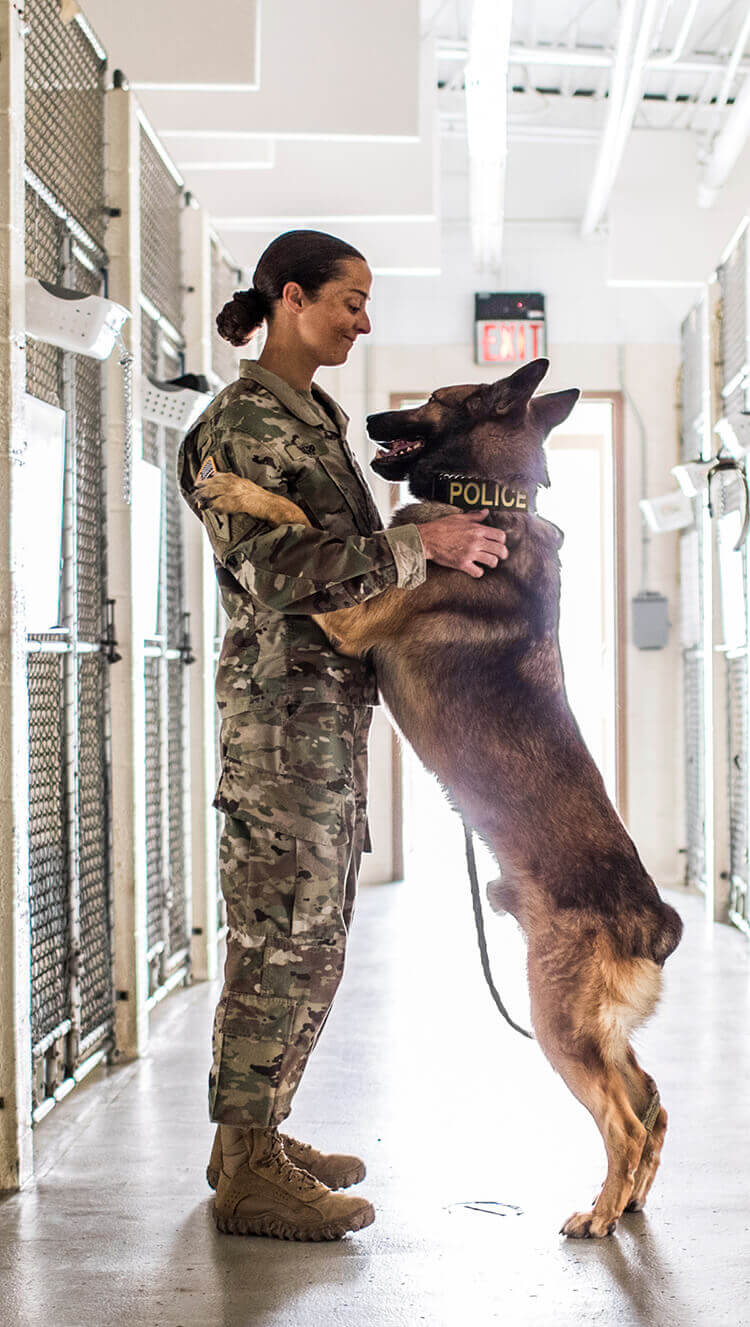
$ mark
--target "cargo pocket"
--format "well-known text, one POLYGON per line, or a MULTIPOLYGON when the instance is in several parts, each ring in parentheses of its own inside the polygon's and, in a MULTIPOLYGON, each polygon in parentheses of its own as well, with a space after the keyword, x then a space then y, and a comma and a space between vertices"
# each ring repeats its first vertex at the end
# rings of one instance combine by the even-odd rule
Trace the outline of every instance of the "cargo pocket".
POLYGON ((295 1001, 232 992, 228 995, 222 1025, 216 1030, 214 1051, 215 1061, 209 1098, 211 1117, 226 1123, 244 1124, 250 1119, 259 1126, 268 1123, 272 1113, 276 1090, 279 1085, 284 1058, 293 1030, 295 1001))
POLYGON ((281 773, 254 767, 226 755, 213 805, 226 814, 238 817, 294 838, 301 838, 320 845, 339 845, 345 843, 350 833, 349 803, 353 806, 353 793, 334 791, 323 785, 281 773))

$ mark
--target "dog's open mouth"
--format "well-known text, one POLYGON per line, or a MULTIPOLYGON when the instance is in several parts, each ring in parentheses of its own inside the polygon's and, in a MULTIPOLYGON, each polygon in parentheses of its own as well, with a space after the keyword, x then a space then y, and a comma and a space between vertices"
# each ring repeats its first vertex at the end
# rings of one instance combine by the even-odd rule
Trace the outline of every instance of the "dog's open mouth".
POLYGON ((424 440, 418 439, 409 440, 396 438, 390 442, 378 442, 379 450, 375 459, 381 463, 389 463, 398 459, 403 459, 409 455, 415 454, 424 449, 424 440))

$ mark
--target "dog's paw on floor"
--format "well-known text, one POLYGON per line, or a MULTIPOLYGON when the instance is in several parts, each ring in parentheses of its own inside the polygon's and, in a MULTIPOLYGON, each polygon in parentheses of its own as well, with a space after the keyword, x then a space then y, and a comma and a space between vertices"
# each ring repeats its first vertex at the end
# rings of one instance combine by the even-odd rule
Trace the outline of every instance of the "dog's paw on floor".
POLYGON ((598 1238, 610 1235, 614 1232, 618 1219, 604 1219, 593 1211, 574 1213, 565 1223, 559 1232, 569 1238, 598 1238))

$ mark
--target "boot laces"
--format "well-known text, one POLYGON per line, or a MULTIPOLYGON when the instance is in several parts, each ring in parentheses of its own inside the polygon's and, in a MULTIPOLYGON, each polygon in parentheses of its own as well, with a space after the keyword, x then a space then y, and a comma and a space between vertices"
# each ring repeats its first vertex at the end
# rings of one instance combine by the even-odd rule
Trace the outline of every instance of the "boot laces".
POLYGON ((288 1184, 293 1184, 300 1192, 313 1190, 319 1187, 319 1182, 305 1170, 294 1163, 285 1153, 280 1135, 274 1135, 268 1157, 264 1159, 264 1164, 276 1173, 281 1180, 288 1184))

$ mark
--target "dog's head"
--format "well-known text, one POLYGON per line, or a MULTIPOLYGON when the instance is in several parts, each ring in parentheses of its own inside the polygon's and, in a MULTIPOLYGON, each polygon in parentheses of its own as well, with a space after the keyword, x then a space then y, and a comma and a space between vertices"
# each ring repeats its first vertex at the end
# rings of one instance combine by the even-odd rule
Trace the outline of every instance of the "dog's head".
POLYGON ((542 444, 550 431, 568 416, 579 396, 577 388, 533 397, 550 364, 547 359, 536 359, 495 383, 453 386, 436 390, 425 404, 413 409, 390 411, 368 416, 368 435, 382 447, 371 463, 377 474, 393 482, 408 481, 411 492, 417 497, 430 497, 433 480, 442 473, 469 474, 508 483, 522 483, 530 486, 549 483, 542 444))

